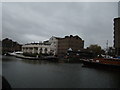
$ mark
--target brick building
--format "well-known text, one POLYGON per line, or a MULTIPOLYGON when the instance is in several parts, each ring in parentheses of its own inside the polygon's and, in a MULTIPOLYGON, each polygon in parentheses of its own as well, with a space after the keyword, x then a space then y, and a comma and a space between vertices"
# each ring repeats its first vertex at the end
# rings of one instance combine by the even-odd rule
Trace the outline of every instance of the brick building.
POLYGON ((120 16, 119 18, 115 18, 114 21, 114 40, 115 54, 119 56, 120 56, 120 16))
POLYGON ((11 39, 6 38, 2 40, 2 52, 3 54, 8 52, 21 51, 21 49, 22 45, 18 44, 18 43, 11 40, 11 39))
POLYGON ((69 35, 71 36, 66 36, 63 38, 59 38, 58 41, 57 54, 59 56, 64 56, 67 52, 68 50, 77 51, 82 50, 84 47, 84 40, 83 40, 78 36, 77 35, 75 36, 69 35))

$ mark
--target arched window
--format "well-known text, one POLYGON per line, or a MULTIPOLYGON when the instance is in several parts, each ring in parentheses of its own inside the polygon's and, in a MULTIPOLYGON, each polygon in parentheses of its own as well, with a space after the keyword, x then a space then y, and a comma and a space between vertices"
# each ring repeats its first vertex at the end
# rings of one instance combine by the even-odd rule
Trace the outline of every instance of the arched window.
POLYGON ((39 52, 42 53, 42 49, 41 47, 39 52))
POLYGON ((47 53, 47 48, 46 49, 45 47, 44 52, 47 53))

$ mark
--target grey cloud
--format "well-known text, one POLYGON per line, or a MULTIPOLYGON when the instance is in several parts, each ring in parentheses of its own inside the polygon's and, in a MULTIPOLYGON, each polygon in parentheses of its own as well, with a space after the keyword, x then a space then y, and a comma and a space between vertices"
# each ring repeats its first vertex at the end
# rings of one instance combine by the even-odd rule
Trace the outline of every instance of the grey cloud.
POLYGON ((2 4, 0 2, 0 40, 2 40, 2 4))
POLYGON ((3 27, 3 38, 8 37, 9 37, 16 40, 21 43, 25 43, 33 41, 42 41, 48 39, 52 36, 56 36, 63 37, 66 35, 70 35, 71 34, 75 35, 77 34, 78 35, 85 40, 85 46, 89 46, 91 44, 98 44, 104 47, 107 40, 109 40, 110 45, 112 45, 113 39, 113 20, 115 16, 116 18, 118 14, 117 9, 117 2, 106 2, 100 3, 96 2, 89 2, 85 3, 81 2, 75 3, 76 2, 70 3, 71 2, 65 3, 54 3, 56 2, 48 3, 41 3, 43 2, 35 3, 26 2, 22 3, 3 3, 2 7, 3 9, 2 23, 3 27))

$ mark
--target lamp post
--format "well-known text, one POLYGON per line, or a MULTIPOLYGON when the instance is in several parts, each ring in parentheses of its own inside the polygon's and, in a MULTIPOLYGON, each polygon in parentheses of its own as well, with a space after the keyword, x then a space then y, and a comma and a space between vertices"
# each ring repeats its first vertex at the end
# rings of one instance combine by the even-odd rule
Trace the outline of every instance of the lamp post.
POLYGON ((108 41, 107 39, 106 48, 106 58, 108 54, 108 41))

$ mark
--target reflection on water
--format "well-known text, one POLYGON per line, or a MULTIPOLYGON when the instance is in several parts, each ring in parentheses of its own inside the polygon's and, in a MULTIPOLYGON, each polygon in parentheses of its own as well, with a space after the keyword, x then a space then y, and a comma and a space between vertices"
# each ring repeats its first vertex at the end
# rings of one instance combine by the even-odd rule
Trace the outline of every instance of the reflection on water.
POLYGON ((2 89, 2 55, 0 55, 0 90, 2 89))
POLYGON ((120 71, 116 70, 100 69, 94 68, 82 67, 82 64, 78 63, 80 64, 59 63, 55 63, 46 61, 30 60, 23 60, 18 58, 12 57, 4 56, 2 66, 3 64, 3 75, 8 81, 11 85, 12 87, 17 88, 116 88, 120 87, 120 80, 119 75, 120 77, 120 71))
POLYGON ((50 63, 48 64, 52 63, 56 63, 54 62, 50 62, 43 60, 27 60, 23 59, 22 61, 21 59, 21 62, 31 64, 47 64, 50 63))
POLYGON ((41 61, 35 60, 21 60, 21 62, 31 64, 41 64, 41 61))

